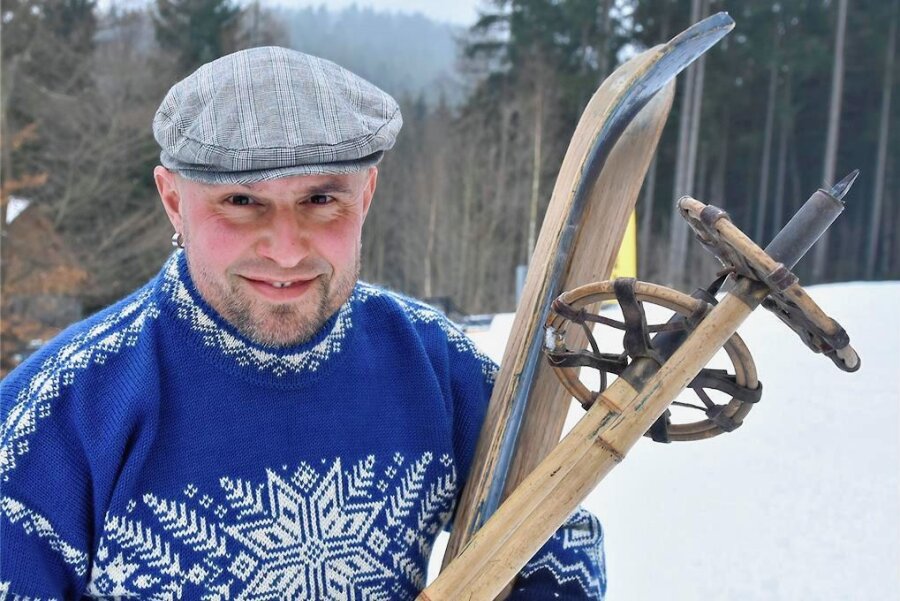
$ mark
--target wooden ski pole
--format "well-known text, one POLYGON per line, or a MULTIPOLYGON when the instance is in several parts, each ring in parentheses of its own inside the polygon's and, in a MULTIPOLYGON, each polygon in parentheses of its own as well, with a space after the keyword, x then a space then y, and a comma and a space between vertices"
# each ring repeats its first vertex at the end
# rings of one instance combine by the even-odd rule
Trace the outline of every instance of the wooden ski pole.
MULTIPOLYGON (((582 500, 613 468, 725 343, 763 298, 767 288, 745 279, 718 304, 663 366, 637 389, 621 376, 599 397, 594 405, 557 447, 499 508, 492 518, 477 533, 459 556, 419 598, 430 601, 461 599, 469 601, 493 599, 575 509, 582 500)), ((640 359, 634 365, 634 372, 647 370, 650 359, 640 359)))
MULTIPOLYGON (((771 256, 757 247, 718 210, 685 196, 678 205, 687 218, 705 222, 706 234, 730 240, 722 252, 735 254, 737 261, 750 263, 748 274, 762 270, 762 279, 743 274, 732 279, 729 292, 698 324, 660 367, 654 359, 638 357, 609 388, 598 395, 584 418, 511 495, 432 585, 420 594, 419 600, 434 601, 448 599, 491 600, 497 595, 608 472, 618 464, 682 390, 686 388, 717 351, 724 346, 747 316, 769 295, 796 300, 803 319, 811 317, 814 328, 832 341, 842 340, 840 347, 822 345, 841 368, 851 372, 859 367, 859 360, 842 330, 807 298, 789 271, 844 208, 840 200, 855 177, 855 172, 828 192, 820 191, 814 194, 767 248, 771 256)), ((701 239, 706 245, 713 246, 715 241, 701 239)))

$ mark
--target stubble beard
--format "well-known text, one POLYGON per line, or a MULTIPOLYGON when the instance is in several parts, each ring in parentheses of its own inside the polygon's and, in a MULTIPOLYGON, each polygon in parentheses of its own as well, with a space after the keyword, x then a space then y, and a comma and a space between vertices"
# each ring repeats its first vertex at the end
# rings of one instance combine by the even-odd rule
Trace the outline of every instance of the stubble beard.
POLYGON ((193 269, 188 255, 189 269, 201 294, 214 310, 244 336, 258 345, 275 348, 282 348, 300 345, 312 339, 349 298, 358 280, 360 269, 360 252, 356 254, 354 268, 336 279, 330 274, 321 274, 316 278, 300 303, 273 303, 254 298, 236 276, 232 276, 227 286, 218 281, 203 269, 193 269), (308 298, 316 293, 316 299, 308 298))

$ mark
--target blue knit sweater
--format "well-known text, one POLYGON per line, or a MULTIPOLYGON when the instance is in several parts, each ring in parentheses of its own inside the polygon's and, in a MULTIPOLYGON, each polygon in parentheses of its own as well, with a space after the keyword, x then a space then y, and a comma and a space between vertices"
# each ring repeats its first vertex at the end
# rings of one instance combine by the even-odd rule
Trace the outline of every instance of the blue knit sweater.
MULTIPOLYGON (((0 599, 136 598, 141 599, 411 599, 424 587, 428 557, 436 536, 448 522, 470 464, 497 367, 437 311, 410 299, 366 284, 358 284, 351 297, 311 341, 290 349, 268 349, 249 342, 218 316, 198 294, 187 273, 183 252, 176 252, 156 278, 128 298, 63 332, 2 382, 2 449, 0 453, 0 599)), ((595 518, 580 510, 541 550, 517 578, 514 599, 601 598, 605 587, 601 529, 595 518)))

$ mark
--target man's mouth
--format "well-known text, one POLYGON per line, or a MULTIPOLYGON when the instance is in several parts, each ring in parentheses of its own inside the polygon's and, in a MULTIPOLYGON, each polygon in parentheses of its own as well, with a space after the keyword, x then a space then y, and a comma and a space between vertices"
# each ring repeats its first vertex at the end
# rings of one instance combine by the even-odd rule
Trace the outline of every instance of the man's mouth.
POLYGON ((255 289, 264 296, 272 300, 281 301, 285 301, 297 298, 307 290, 316 278, 288 280, 281 280, 259 279, 251 277, 245 277, 245 280, 255 289))
POLYGON ((251 282, 261 284, 268 285, 277 288, 284 288, 299 284, 303 284, 315 279, 314 277, 302 279, 288 280, 274 280, 245 276, 245 279, 251 282))

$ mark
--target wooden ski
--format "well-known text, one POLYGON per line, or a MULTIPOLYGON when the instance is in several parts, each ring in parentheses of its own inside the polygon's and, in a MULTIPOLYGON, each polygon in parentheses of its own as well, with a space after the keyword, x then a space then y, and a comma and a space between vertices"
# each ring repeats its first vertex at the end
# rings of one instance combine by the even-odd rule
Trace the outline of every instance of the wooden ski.
POLYGON ((559 440, 571 397, 559 384, 550 367, 540 361, 544 325, 552 301, 561 291, 609 276, 630 215, 672 104, 675 76, 730 31, 734 23, 726 13, 719 13, 693 26, 663 46, 657 46, 629 60, 606 79, 589 102, 576 129, 562 165, 541 230, 473 462, 444 559, 445 568, 511 492, 545 458, 559 440))

